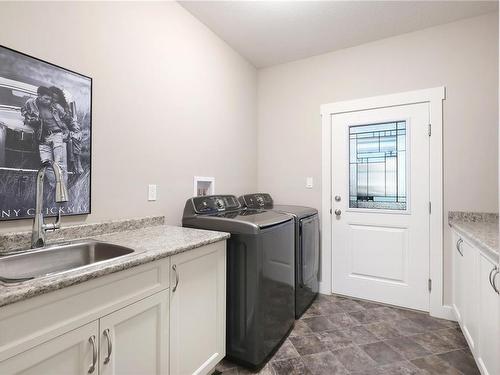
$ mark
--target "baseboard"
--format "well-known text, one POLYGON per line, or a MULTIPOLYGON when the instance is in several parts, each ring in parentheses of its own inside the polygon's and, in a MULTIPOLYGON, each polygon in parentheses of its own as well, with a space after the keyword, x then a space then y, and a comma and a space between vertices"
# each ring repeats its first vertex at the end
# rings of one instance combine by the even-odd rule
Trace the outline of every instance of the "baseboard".
POLYGON ((431 308, 430 315, 433 317, 450 320, 453 321, 457 321, 456 317, 453 310, 452 306, 448 305, 443 305, 438 308, 431 308))
POLYGON ((321 282, 319 284, 319 293, 321 294, 328 295, 332 294, 331 285, 330 287, 329 283, 321 282))

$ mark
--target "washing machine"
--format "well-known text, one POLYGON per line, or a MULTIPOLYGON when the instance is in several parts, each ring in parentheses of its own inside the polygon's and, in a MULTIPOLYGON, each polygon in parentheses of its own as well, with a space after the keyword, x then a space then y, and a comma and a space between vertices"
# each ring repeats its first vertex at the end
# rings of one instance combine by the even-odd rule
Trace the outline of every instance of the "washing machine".
POLYGON ((307 310, 318 294, 319 288, 319 273, 320 239, 319 218, 317 209, 308 207, 289 205, 275 205, 270 194, 266 193, 255 193, 241 196, 239 199, 242 205, 250 209, 271 209, 282 213, 286 213, 294 217, 295 227, 295 264, 296 268, 295 273, 295 316, 298 320, 302 314, 307 310))
POLYGON ((236 197, 232 195, 214 195, 188 199, 185 206, 182 222, 184 227, 230 232, 231 236, 227 242, 226 317, 226 357, 232 361, 255 370, 260 369, 281 345, 293 327, 295 312, 295 298, 294 285, 295 271, 293 245, 294 247, 294 220, 292 216, 270 210, 243 208, 236 197))

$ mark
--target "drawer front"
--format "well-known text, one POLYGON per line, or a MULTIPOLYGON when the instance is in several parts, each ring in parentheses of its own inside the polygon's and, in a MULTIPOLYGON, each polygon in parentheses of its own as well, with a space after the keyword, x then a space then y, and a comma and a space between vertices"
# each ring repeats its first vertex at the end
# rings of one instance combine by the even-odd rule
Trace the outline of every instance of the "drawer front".
POLYGON ((169 272, 170 258, 164 259, 105 276, 76 285, 0 308, 0 361, 78 327, 157 292, 169 288, 169 272))

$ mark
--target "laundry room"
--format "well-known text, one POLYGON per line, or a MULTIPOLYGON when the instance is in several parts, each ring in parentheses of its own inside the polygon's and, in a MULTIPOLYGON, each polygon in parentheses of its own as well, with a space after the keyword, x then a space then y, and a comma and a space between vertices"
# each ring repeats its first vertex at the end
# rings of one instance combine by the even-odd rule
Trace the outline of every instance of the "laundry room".
POLYGON ((0 375, 147 374, 381 375, 500 375, 499 155, 499 1, 333 1, 164 1, 0 1, 0 343, 0 375))

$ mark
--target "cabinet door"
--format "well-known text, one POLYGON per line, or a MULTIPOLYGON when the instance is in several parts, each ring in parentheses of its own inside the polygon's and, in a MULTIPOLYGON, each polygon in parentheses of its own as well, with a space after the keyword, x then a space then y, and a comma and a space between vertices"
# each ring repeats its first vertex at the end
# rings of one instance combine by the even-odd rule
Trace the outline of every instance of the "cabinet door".
POLYGON ((462 275, 461 275, 463 290, 463 309, 462 326, 464 334, 468 341, 471 351, 475 353, 477 337, 477 331, 479 310, 478 305, 479 300, 478 291, 478 280, 479 268, 478 264, 479 258, 478 250, 476 249, 466 242, 462 243, 463 260, 462 275))
POLYGON ((480 297, 479 308, 480 314, 479 318, 478 353, 478 362, 483 375, 491 375, 500 374, 500 359, 499 361, 500 346, 499 342, 500 338, 500 326, 499 322, 500 318, 499 301, 499 297, 494 290, 489 281, 490 273, 495 266, 494 264, 481 254, 480 258, 479 299, 480 297))
POLYGON ((225 301, 226 261, 225 242, 220 242, 199 249, 172 256, 171 262, 170 343, 170 374, 175 375, 208 374, 225 355, 225 316, 226 308, 225 301))
POLYGON ((100 353, 99 357, 100 375, 151 375, 168 374, 168 290, 165 290, 103 317, 99 320, 100 336, 100 353))
POLYGON ((453 309, 458 322, 462 325, 463 315, 463 308, 464 292, 465 290, 464 285, 465 279, 463 275, 464 262, 463 255, 462 247, 463 241, 455 232, 452 232, 452 258, 453 278, 452 276, 453 284, 453 309))
POLYGON ((98 371, 97 355, 98 351, 98 322, 94 321, 39 345, 8 359, 0 363, 0 374, 5 375, 86 375, 90 374, 97 375, 98 371), (94 362, 95 364, 93 370, 91 367, 94 362), (95 353, 95 362, 93 361, 95 353))

